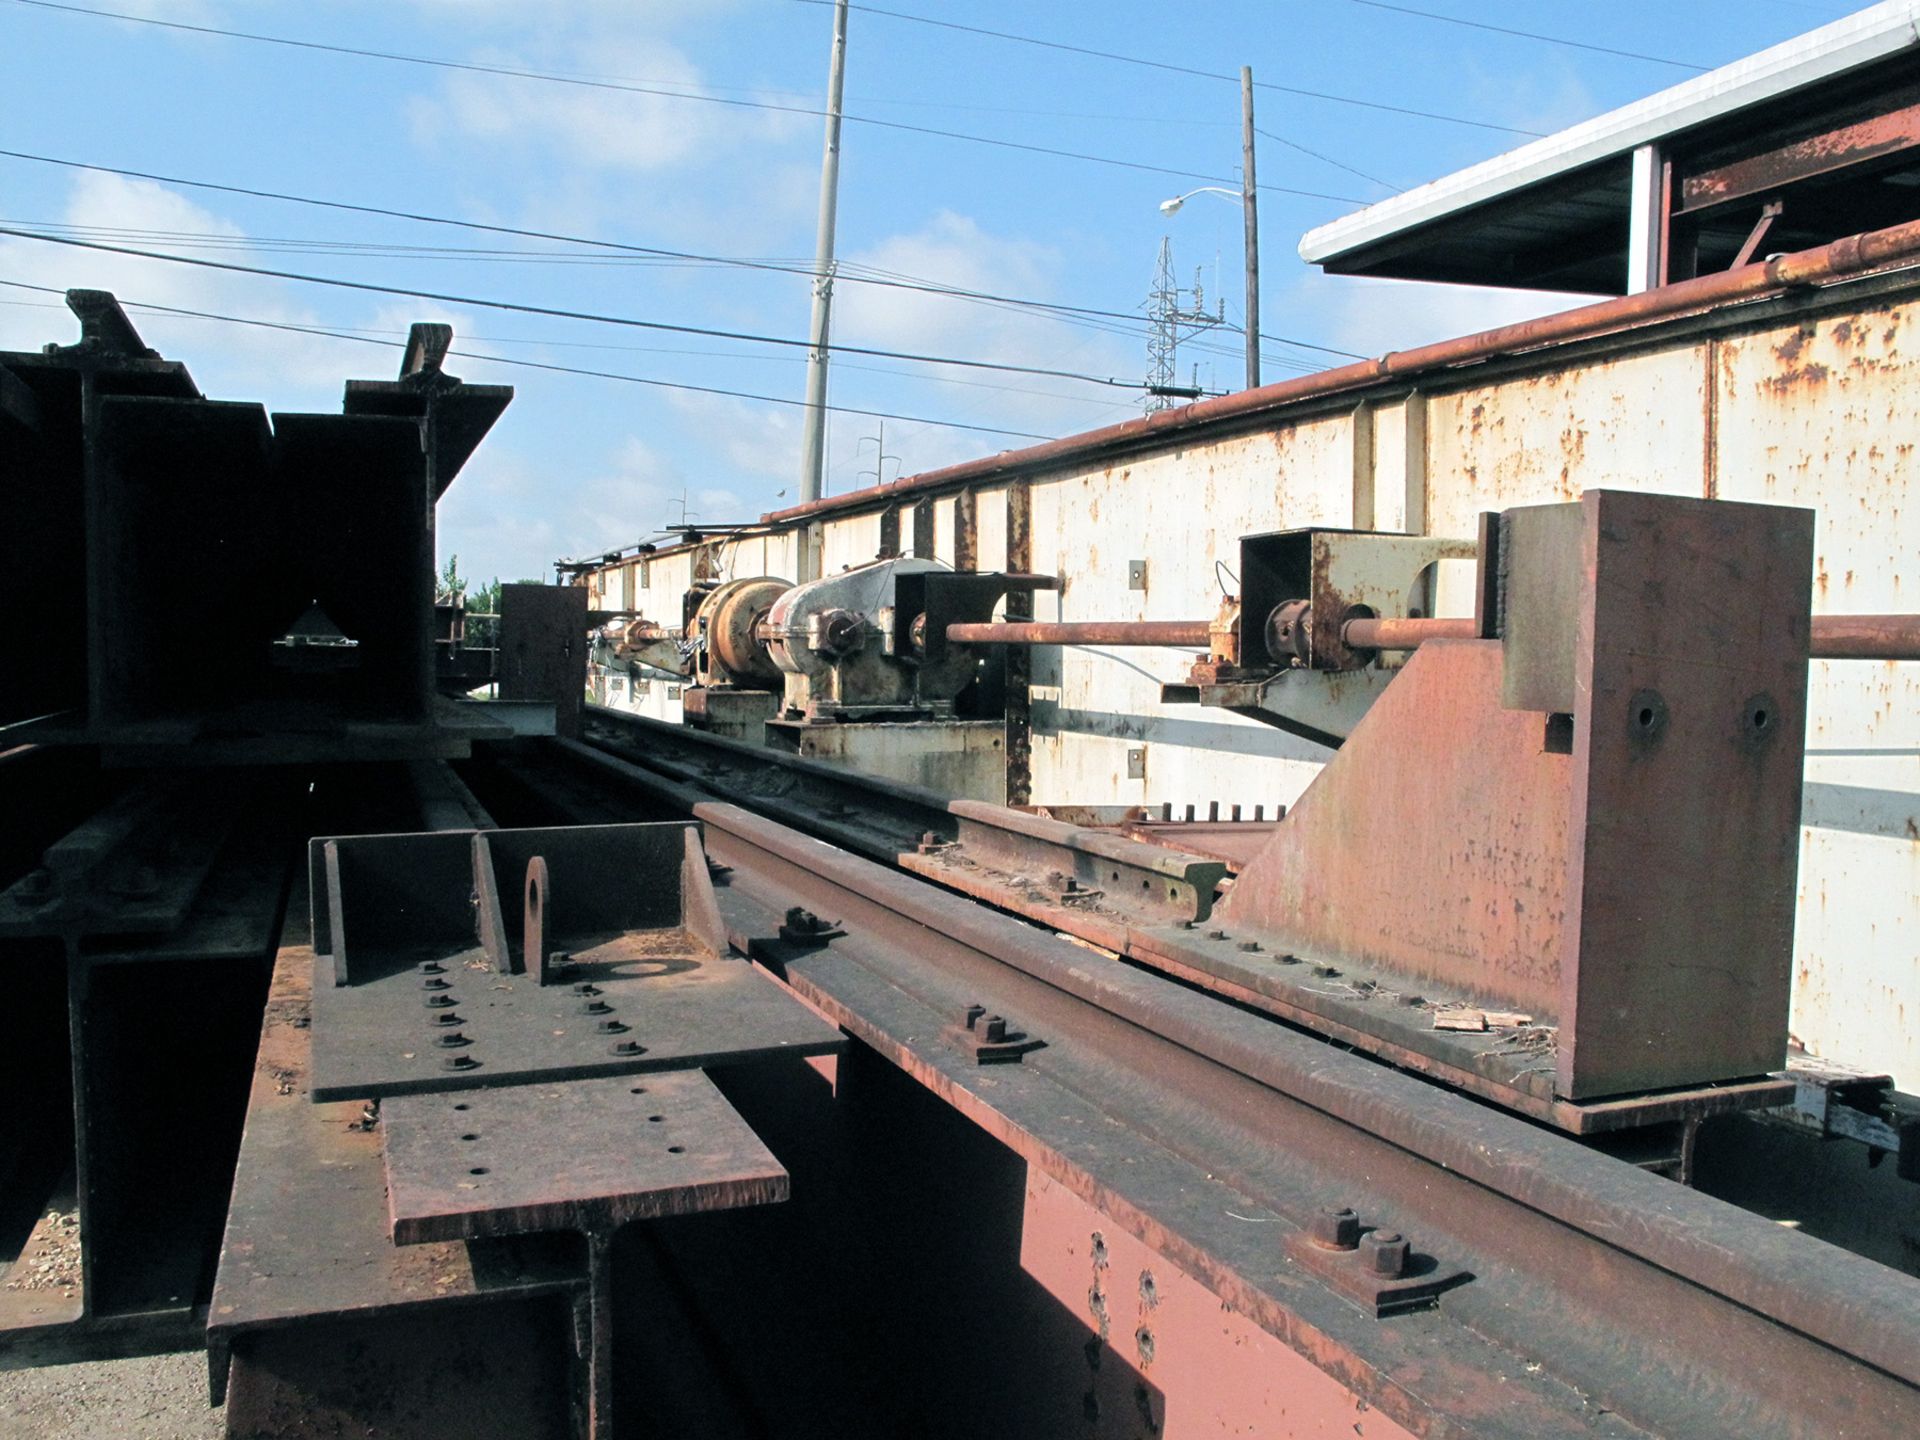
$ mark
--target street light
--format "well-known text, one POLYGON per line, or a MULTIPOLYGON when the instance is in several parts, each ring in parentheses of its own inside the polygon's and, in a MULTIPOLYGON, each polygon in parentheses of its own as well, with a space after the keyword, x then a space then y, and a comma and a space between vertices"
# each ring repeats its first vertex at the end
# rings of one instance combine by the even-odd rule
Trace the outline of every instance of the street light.
POLYGON ((1159 208, 1162 213, 1169 215, 1176 214, 1192 196, 1203 193, 1217 194, 1244 205, 1245 199, 1243 192, 1216 186, 1203 186, 1161 202, 1159 208))
POLYGON ((1254 146, 1253 85, 1250 67, 1242 67, 1242 171, 1244 191, 1216 186, 1203 186, 1161 202, 1159 210, 1170 217, 1178 212, 1188 198, 1201 193, 1212 193, 1240 203, 1244 217, 1246 294, 1246 383, 1250 390, 1260 385, 1258 252, 1257 233, 1257 187, 1254 146))

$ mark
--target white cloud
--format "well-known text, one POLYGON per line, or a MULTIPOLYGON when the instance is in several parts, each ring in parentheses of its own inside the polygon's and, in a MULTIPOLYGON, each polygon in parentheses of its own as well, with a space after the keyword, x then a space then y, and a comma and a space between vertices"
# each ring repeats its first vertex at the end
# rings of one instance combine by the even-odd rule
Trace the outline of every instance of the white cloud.
POLYGON ((464 573, 482 577, 529 578, 547 574, 556 558, 628 545, 681 518, 683 507, 700 521, 721 522, 747 518, 741 497, 726 486, 700 483, 654 446, 630 434, 588 472, 560 480, 551 469, 496 435, 480 448, 439 506, 438 534, 441 562, 457 553, 464 573))
MULTIPOLYGON (((1313 336, 1332 346, 1369 356, 1469 334, 1583 304, 1584 297, 1559 293, 1314 274, 1307 275, 1292 289, 1278 315, 1270 308, 1265 329, 1313 336)), ((1327 364, 1339 364, 1339 357, 1325 357, 1327 364)))
MULTIPOLYGON (((387 373, 392 364, 359 343, 136 308, 142 304, 293 325, 317 324, 313 311, 298 303, 288 282, 8 236, 0 241, 0 272, 11 279, 63 291, 69 288, 105 289, 120 298, 145 341, 168 358, 186 362, 205 393, 221 398, 262 400, 279 409, 316 405, 329 395, 336 406, 343 376, 387 373)), ((83 171, 75 179, 61 217, 65 225, 86 228, 83 238, 134 249, 196 253, 182 243, 154 236, 214 236, 228 241, 244 238, 242 229, 157 183, 83 171)), ((28 349, 78 338, 75 323, 50 311, 10 308, 0 314, 0 349, 28 349)), ((211 257, 252 264, 247 255, 222 252, 211 257)))
POLYGON ((598 81, 610 87, 578 86, 489 74, 461 73, 448 77, 437 97, 413 99, 407 112, 416 141, 429 148, 454 138, 529 152, 551 152, 569 170, 655 175, 694 162, 709 165, 720 150, 782 138, 795 133, 809 117, 674 97, 674 92, 704 93, 702 71, 681 49, 658 36, 603 33, 564 47, 536 44, 533 59, 525 52, 487 50, 472 56, 474 63, 510 69, 535 69, 598 81))

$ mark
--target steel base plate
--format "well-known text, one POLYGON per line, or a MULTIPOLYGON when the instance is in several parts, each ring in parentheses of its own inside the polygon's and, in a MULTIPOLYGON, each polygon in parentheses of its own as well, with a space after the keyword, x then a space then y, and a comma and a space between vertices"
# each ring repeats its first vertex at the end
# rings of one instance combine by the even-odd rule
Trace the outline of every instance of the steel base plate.
POLYGON ((315 957, 312 1099, 325 1101, 714 1066, 781 1054, 814 1055, 836 1052, 844 1043, 841 1033, 746 960, 716 957, 678 930, 636 932, 573 954, 572 981, 541 986, 530 976, 496 972, 478 947, 418 963, 351 986, 336 986, 331 957, 315 957))
POLYGON ((382 1106, 391 1232, 398 1245, 563 1229, 604 1232, 630 1221, 783 1201, 788 1195, 788 1174, 703 1073, 689 1070, 659 1075, 608 1078, 396 1098, 382 1106))

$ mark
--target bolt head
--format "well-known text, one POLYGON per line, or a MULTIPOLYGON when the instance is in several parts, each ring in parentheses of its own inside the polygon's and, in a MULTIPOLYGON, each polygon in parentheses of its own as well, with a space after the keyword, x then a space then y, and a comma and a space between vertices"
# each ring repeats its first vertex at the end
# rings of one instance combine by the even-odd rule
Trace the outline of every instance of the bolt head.
POLYGON ((456 1030, 436 1036, 435 1044, 442 1048, 455 1049, 464 1047, 472 1043, 464 1033, 456 1030))
POLYGON ((974 1028, 977 1034, 984 1040, 990 1043, 1004 1042, 1007 1034, 1007 1023, 1003 1016, 989 1015, 981 1018, 974 1028))
POLYGON ((977 1023, 985 1013, 984 1007, 976 1003, 967 1005, 963 1012, 963 1022, 966 1028, 970 1030, 974 1029, 977 1023))
POLYGON ((443 1062, 443 1068, 454 1071, 466 1071, 477 1067, 479 1063, 473 1056, 465 1054, 458 1054, 446 1058, 443 1062))
POLYGON ((440 1026, 455 1026, 465 1023, 463 1018, 453 1011, 447 1010, 432 1016, 431 1020, 433 1024, 440 1026))
POLYGON ((1228 933, 1223 929, 1216 929, 1209 932, 1209 938, 1216 941, 1223 941, 1229 938, 1228 933))
POLYGON ((618 1019, 602 1019, 597 1026, 599 1032, 605 1034, 622 1034, 627 1032, 631 1027, 618 1020, 618 1019))
POLYGON ((1262 945, 1256 940, 1245 940, 1238 943, 1237 950, 1247 953, 1255 953, 1260 951, 1262 945))
POLYGON ((1311 1240, 1327 1249, 1352 1250, 1359 1244, 1360 1228, 1357 1213, 1349 1207, 1325 1207, 1314 1216, 1310 1231, 1311 1240))
POLYGON ((424 1003, 431 1008, 444 1008, 451 1007, 456 1004, 456 999, 449 993, 441 992, 427 995, 424 1003))
POLYGON ((429 991, 442 991, 450 988, 450 982, 437 976, 431 976, 422 982, 422 989, 429 991))
POLYGON ((418 968, 421 974, 436 975, 443 973, 445 967, 440 962, 431 960, 421 963, 418 968))
POLYGON ((631 1057, 645 1053, 646 1047, 639 1042, 632 1040, 620 1040, 609 1047, 609 1053, 622 1057, 631 1057))
POLYGON ((1361 1242, 1361 1250, 1372 1273, 1383 1278, 1396 1278, 1402 1274, 1406 1266, 1410 1251, 1409 1243, 1397 1232, 1375 1230, 1367 1234, 1361 1242))
POLYGON ((593 1015, 603 1015, 611 1013, 613 1009, 610 1003, 603 1000, 591 999, 581 1006, 582 1013, 593 1015))
POLYGON ((589 997, 600 993, 600 989, 591 983, 582 983, 574 985, 573 989, 575 994, 589 997))

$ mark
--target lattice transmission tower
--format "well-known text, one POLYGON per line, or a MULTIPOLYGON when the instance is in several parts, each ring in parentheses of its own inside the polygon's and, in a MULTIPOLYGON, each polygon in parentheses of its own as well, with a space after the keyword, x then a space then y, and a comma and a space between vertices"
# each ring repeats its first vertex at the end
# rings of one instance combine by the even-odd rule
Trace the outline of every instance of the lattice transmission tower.
POLYGON ((1215 313, 1207 313, 1200 271, 1196 268, 1194 285, 1187 291, 1181 291, 1174 279, 1170 237, 1163 237, 1158 256, 1155 278, 1145 306, 1150 322, 1147 347, 1148 359, 1148 390, 1143 406, 1148 413, 1167 408, 1177 401, 1198 398, 1197 369, 1194 383, 1184 387, 1177 384, 1177 350, 1183 335, 1197 334, 1224 322, 1223 301, 1215 313))

